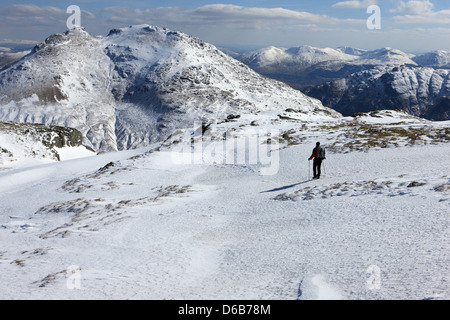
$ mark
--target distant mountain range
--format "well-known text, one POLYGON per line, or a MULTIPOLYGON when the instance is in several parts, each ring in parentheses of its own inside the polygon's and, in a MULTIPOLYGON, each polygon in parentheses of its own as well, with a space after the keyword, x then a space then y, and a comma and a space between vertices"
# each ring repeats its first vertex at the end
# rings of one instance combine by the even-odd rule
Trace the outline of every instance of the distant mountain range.
POLYGON ((449 100, 450 92, 449 83, 450 51, 435 51, 416 56, 391 48, 386 48, 370 51, 351 47, 325 48, 319 48, 307 46, 302 46, 288 49, 284 48, 270 47, 242 53, 229 53, 258 72, 266 76, 283 81, 313 97, 320 99, 325 106, 335 109, 345 115, 351 115, 355 112, 386 109, 405 109, 413 115, 433 120, 450 120, 449 100))
POLYGON ((370 68, 374 66, 385 65, 418 65, 411 59, 412 55, 407 54, 398 50, 387 48, 371 51, 360 49, 347 47, 331 48, 319 48, 308 46, 302 46, 288 49, 284 48, 270 47, 232 55, 237 59, 248 65, 255 70, 263 75, 283 81, 289 84, 293 87, 301 90, 313 85, 317 85, 329 81, 342 78, 350 74, 370 68))
POLYGON ((0 43, 0 70, 7 67, 11 65, 22 58, 23 57, 31 51, 29 50, 20 50, 14 49, 7 47, 2 47, 0 43))

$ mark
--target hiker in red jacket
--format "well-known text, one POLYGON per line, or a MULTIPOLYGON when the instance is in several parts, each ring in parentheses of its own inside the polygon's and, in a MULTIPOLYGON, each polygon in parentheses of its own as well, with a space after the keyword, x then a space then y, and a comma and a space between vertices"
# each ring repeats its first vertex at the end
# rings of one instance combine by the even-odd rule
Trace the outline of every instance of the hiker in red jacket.
POLYGON ((311 156, 308 160, 310 160, 314 159, 313 164, 313 171, 314 175, 313 179, 320 179, 322 162, 325 158, 325 149, 320 146, 320 142, 317 142, 315 147, 311 156))

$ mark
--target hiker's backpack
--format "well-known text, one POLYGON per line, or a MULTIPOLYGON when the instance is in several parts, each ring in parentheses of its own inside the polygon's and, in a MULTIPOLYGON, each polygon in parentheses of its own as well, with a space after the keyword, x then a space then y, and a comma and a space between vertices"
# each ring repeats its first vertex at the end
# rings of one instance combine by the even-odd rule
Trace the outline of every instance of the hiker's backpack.
POLYGON ((317 150, 317 159, 322 160, 326 159, 325 150, 324 148, 320 147, 318 147, 317 150))

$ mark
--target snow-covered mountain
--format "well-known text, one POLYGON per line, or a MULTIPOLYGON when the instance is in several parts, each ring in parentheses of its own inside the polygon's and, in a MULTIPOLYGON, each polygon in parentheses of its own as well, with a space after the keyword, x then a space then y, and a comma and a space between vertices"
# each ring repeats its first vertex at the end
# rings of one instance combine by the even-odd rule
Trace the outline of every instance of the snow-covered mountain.
POLYGON ((305 91, 310 95, 319 99, 327 106, 331 107, 345 115, 350 115, 356 112, 363 112, 371 110, 390 109, 403 109, 414 115, 436 120, 450 120, 450 106, 449 102, 450 90, 450 70, 419 67, 398 67, 382 66, 349 75, 345 78, 326 83, 309 89, 305 91))
POLYGON ((413 57, 412 60, 416 62, 419 66, 438 68, 443 68, 450 69, 450 51, 439 50, 427 53, 413 57))
POLYGON ((297 68, 297 70, 301 70, 323 62, 348 63, 356 65, 383 65, 387 64, 392 65, 417 65, 412 59, 413 55, 408 54, 396 49, 389 48, 385 48, 369 51, 350 47, 326 48, 319 48, 304 45, 306 46, 295 47, 287 49, 285 48, 269 47, 248 52, 242 53, 238 58, 243 62, 255 68, 269 67, 274 64, 283 63, 297 68))
POLYGON ((374 66, 385 65, 418 65, 410 58, 413 56, 398 50, 390 48, 386 48, 370 51, 356 48, 346 47, 339 47, 335 49, 329 48, 319 48, 308 46, 301 46, 288 49, 284 48, 270 47, 243 53, 235 57, 260 73, 264 75, 287 83, 293 87, 302 90, 312 85, 317 85, 329 81, 339 79, 356 72, 368 69, 374 66))
POLYGON ((413 55, 403 52, 397 49, 387 47, 385 48, 363 52, 358 55, 359 59, 358 59, 353 63, 360 64, 369 66, 371 65, 375 66, 380 65, 407 65, 412 66, 417 64, 412 60, 413 55))
POLYGON ((285 68, 289 66, 294 67, 298 71, 324 61, 345 61, 354 60, 356 57, 331 48, 318 48, 304 45, 306 46, 303 46, 286 49, 286 48, 269 47, 248 52, 242 54, 238 57, 241 61, 255 69, 264 68, 270 69, 271 68, 275 69, 284 65, 285 68))
POLYGON ((340 46, 335 49, 343 53, 352 55, 357 56, 362 54, 363 53, 368 51, 368 50, 357 48, 350 47, 346 46, 340 46))
POLYGON ((62 34, 52 35, 35 48, 33 52, 9 68, 0 73, 0 120, 72 127, 80 131, 84 138, 83 143, 98 151, 120 150, 142 146, 165 139, 178 128, 192 127, 195 119, 208 123, 225 119, 231 114, 242 114, 255 113, 266 110, 284 110, 288 108, 308 113, 320 113, 336 117, 340 114, 322 106, 319 100, 310 98, 280 82, 263 77, 238 61, 224 54, 212 45, 185 34, 147 25, 111 30, 107 37, 93 36, 80 27, 62 34))

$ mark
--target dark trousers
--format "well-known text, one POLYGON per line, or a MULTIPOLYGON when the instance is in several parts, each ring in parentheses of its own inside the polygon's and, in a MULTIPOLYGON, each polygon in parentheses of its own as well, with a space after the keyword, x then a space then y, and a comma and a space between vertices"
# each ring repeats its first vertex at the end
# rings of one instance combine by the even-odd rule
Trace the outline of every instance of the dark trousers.
POLYGON ((321 173, 321 168, 322 160, 320 159, 314 159, 313 164, 313 169, 314 177, 320 177, 321 173))

